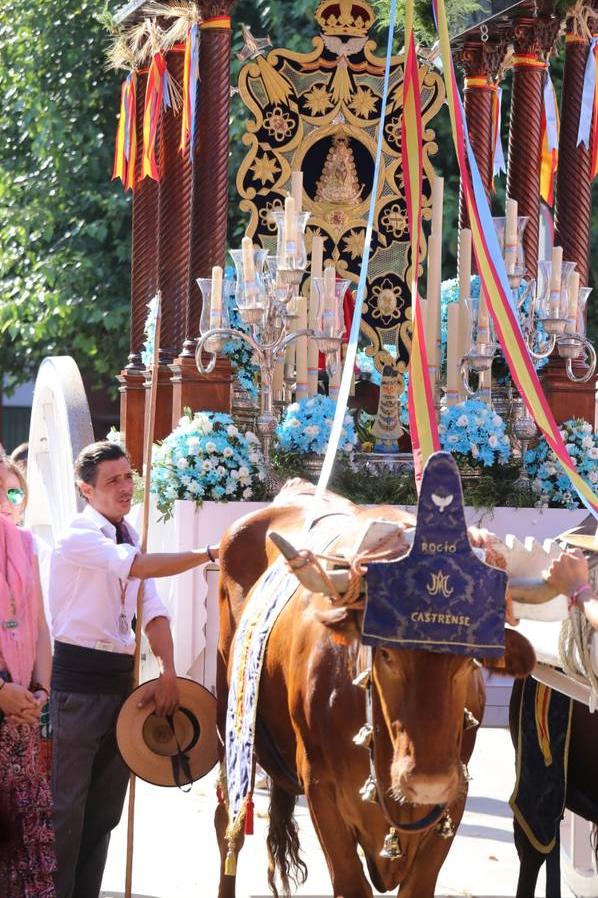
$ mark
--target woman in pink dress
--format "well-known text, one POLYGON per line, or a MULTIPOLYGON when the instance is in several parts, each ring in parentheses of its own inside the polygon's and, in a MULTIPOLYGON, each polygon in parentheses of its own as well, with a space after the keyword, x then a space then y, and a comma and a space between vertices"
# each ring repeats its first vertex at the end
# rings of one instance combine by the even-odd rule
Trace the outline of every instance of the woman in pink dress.
POLYGON ((40 763, 40 715, 48 698, 51 667, 51 651, 49 633, 43 610, 39 573, 32 535, 16 526, 22 516, 26 499, 26 486, 7 459, 0 458, 0 898, 54 898, 52 874, 55 865, 51 824, 51 800, 49 786, 40 763))

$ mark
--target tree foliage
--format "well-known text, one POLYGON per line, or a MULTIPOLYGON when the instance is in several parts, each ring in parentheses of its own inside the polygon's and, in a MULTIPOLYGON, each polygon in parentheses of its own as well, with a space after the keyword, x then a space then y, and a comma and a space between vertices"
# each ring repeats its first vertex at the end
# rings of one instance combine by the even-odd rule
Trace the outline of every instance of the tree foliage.
POLYGON ((129 284, 130 206, 123 193, 110 182, 116 116, 118 109, 118 79, 105 68, 105 31, 96 17, 98 5, 91 0, 3 0, 0 9, 0 186, 0 367, 10 385, 28 379, 46 354, 72 353, 82 369, 96 380, 111 378, 126 358, 129 284))

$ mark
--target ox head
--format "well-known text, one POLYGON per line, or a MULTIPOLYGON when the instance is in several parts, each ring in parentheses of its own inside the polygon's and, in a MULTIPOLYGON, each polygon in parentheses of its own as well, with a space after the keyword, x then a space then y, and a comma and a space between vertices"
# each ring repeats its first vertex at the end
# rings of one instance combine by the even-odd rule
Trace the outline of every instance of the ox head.
MULTIPOLYGON (((479 672, 480 662, 517 678, 529 675, 535 663, 534 651, 528 641, 513 629, 505 628, 505 657, 490 662, 461 655, 399 648, 390 643, 374 645, 371 650, 371 683, 373 756, 379 797, 384 796, 394 820, 393 802, 427 805, 442 805, 451 803, 464 788, 466 773, 461 762, 463 739, 470 739, 473 747, 472 715, 480 719, 484 704, 483 686, 479 672)), ((364 607, 363 591, 357 573, 364 568, 353 559, 333 565, 327 571, 310 552, 299 552, 286 540, 276 534, 269 534, 307 591, 320 596, 314 603, 314 613, 337 641, 356 643, 361 639, 364 607)), ((544 581, 519 583, 514 581, 508 584, 518 602, 536 603, 550 599, 553 593, 544 581)), ((394 534, 388 534, 385 542, 394 558, 406 554, 409 546, 400 527, 394 526, 394 534)), ((501 563, 495 539, 493 562, 501 563)), ((372 555, 380 553, 383 541, 370 549, 372 555)))

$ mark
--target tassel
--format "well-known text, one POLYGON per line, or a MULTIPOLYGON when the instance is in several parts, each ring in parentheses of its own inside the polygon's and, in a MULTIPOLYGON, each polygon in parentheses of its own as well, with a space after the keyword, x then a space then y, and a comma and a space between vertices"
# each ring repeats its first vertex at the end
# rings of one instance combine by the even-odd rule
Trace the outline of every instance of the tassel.
POLYGON ((385 837, 383 847, 379 854, 380 857, 391 860, 397 860, 403 857, 404 852, 401 847, 398 831, 392 826, 385 837))
POLYGON ((542 121, 542 139, 540 193, 545 203, 552 207, 554 200, 554 185, 555 175, 558 165, 558 152, 559 118, 555 92, 549 72, 547 72, 543 96, 542 121))
POLYGON ((144 107, 143 134, 143 177, 149 176, 156 181, 160 181, 160 173, 156 157, 156 141, 158 128, 163 106, 171 105, 168 94, 164 97, 164 87, 167 83, 166 74, 166 61, 160 52, 154 54, 148 75, 144 107))
POLYGON ((493 190, 495 193, 494 178, 507 170, 506 168, 501 128, 502 120, 502 89, 497 86, 492 95, 493 123, 493 190))
POLYGON ((479 722, 468 708, 464 708, 464 729, 467 730, 472 729, 479 726, 479 722))
POLYGON ((254 805, 251 794, 249 795, 246 803, 245 824, 244 830, 246 835, 254 835, 254 805))
POLYGON ((350 76, 348 70, 348 65, 346 57, 341 57, 338 61, 336 71, 332 83, 332 98, 335 103, 344 102, 348 103, 350 101, 352 88, 350 76))
POLYGON ((121 94, 120 115, 117 130, 112 180, 120 178, 124 186, 126 182, 126 168, 125 145, 127 106, 127 79, 123 83, 121 89, 121 94))
POLYGON ((365 724, 353 738, 353 742, 356 746, 368 749, 371 746, 373 734, 373 727, 369 724, 365 724))
MULTIPOLYGON (((598 173, 598 88, 595 88, 594 99, 592 133, 592 147, 591 168, 590 175, 592 182, 598 173)), ((596 83, 598 86, 598 45, 594 49, 594 55, 596 70, 596 83)))
POLYGON ((219 805, 223 805, 225 803, 222 788, 220 784, 218 784, 216 788, 216 790, 217 800, 219 805))
POLYGON ((229 847, 225 860, 224 871, 224 876, 236 876, 236 855, 232 847, 229 847))
POLYGON ((352 682, 353 685, 363 689, 369 688, 371 681, 371 669, 367 668, 355 677, 352 682))
POLYGON ((132 71, 122 85, 120 115, 116 140, 113 172, 112 179, 120 178, 126 190, 134 189, 136 182, 137 137, 136 126, 136 73, 132 71))

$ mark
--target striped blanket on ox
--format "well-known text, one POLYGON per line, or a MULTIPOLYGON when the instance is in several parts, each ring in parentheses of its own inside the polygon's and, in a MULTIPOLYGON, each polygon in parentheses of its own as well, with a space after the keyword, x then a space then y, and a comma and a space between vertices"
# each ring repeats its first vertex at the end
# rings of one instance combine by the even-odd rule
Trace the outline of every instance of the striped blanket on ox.
MULTIPOLYGON (((284 559, 280 558, 258 580, 243 611, 234 639, 232 669, 228 697, 225 740, 226 756, 226 782, 229 824, 226 837, 230 844, 243 825, 251 792, 254 761, 256 716, 261 673, 269 636, 279 616, 298 588, 299 583, 294 573, 290 572, 284 559)), ((339 534, 338 516, 334 516, 334 522, 326 519, 306 538, 300 535, 296 542, 315 552, 324 552, 339 534)))

